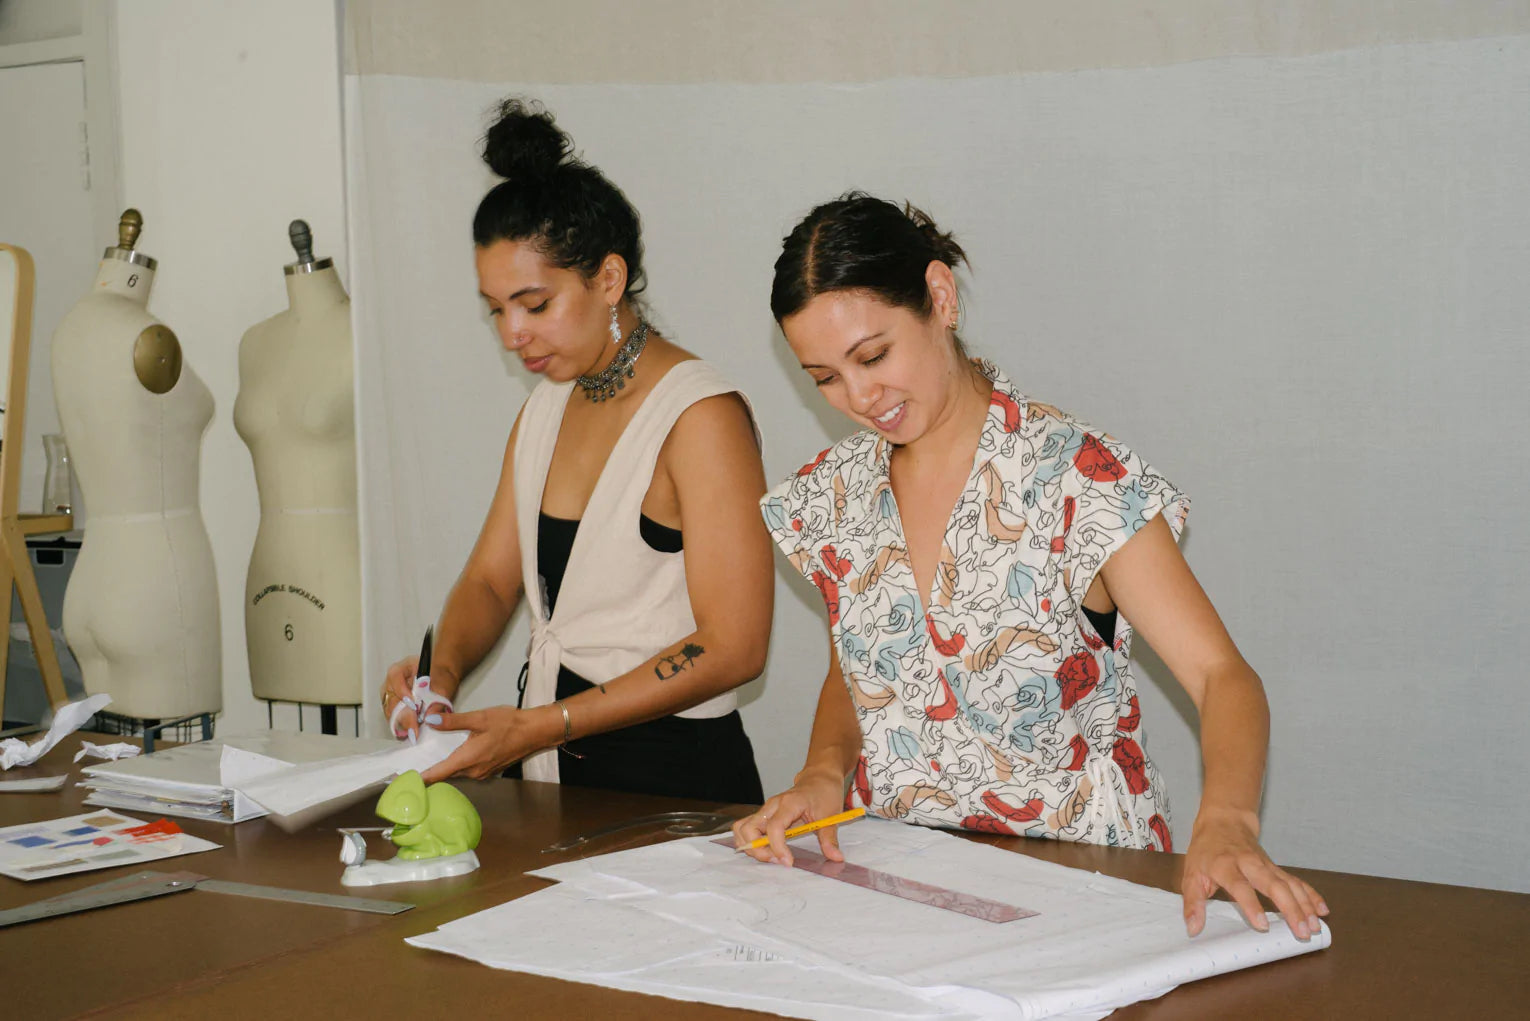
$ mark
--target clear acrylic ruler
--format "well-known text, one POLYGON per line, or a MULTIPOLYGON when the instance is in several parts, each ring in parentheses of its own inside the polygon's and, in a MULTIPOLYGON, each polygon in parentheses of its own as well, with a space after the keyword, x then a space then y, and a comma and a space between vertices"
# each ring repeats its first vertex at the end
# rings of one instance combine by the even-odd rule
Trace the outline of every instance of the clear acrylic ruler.
MULTIPOLYGON (((832 862, 816 852, 792 847, 793 867, 868 890, 994 923, 1005 923, 1036 916, 1038 912, 959 891, 940 887, 847 862, 832 862)), ((731 838, 719 838, 712 843, 732 849, 734 845, 731 838)))

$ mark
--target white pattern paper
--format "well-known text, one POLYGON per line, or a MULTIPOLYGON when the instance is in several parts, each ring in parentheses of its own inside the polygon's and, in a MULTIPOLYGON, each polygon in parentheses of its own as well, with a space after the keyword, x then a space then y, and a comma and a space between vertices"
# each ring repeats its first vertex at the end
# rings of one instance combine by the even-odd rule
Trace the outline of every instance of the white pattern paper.
POLYGON ((659 995, 838 1021, 878 1016, 961 1018, 1098 1018, 1118 1007, 1162 995, 1182 983, 1320 949, 1329 945, 1329 929, 1303 944, 1277 919, 1268 934, 1249 929, 1231 903, 1209 903, 1205 932, 1193 939, 1186 935, 1178 895, 1026 857, 923 828, 871 820, 840 833, 847 859, 879 871, 1036 910, 1038 915, 1000 925, 792 869, 757 863, 702 837, 551 866, 534 873, 560 885, 460 920, 408 941, 494 966, 659 995))

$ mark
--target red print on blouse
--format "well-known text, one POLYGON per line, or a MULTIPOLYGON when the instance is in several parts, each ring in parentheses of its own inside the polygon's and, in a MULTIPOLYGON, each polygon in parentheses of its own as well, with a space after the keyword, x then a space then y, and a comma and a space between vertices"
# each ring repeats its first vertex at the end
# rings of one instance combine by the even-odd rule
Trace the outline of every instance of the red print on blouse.
POLYGON ((965 645, 965 636, 959 632, 952 633, 949 638, 942 637, 935 622, 928 613, 926 617, 928 631, 937 652, 944 656, 951 657, 959 656, 965 645))
POLYGON ((847 810, 853 806, 853 800, 858 797, 862 806, 869 807, 871 803, 871 794, 866 759, 863 755, 858 758, 850 786, 846 793, 845 806, 847 810))
POLYGON ((1117 458, 1092 434, 1086 434, 1082 445, 1074 459, 1075 466, 1080 473, 1096 482, 1111 482, 1119 480, 1127 474, 1127 470, 1117 458))
POLYGON ((1136 731, 1140 725, 1141 719, 1138 696, 1134 695, 1130 699, 1128 712, 1118 718, 1118 730, 1128 733, 1136 731))
POLYGON ((1070 709, 1088 695, 1099 682, 1100 677, 1098 664, 1093 656, 1087 652, 1079 652, 1071 655, 1064 660, 1054 675, 1061 683, 1061 708, 1065 711, 1070 709))
POLYGON ((831 626, 836 625, 840 619, 838 586, 835 580, 821 571, 814 569, 811 579, 820 592, 825 602, 831 626))
POLYGON ((1168 854, 1173 852, 1172 838, 1166 821, 1161 814, 1155 813, 1149 820, 1148 825, 1150 829, 1158 839, 1161 849, 1168 854))
POLYGON ((1145 757, 1141 748, 1132 738, 1118 737, 1112 751, 1112 757, 1121 770, 1129 792, 1135 795, 1144 793, 1148 789, 1149 785, 1145 770, 1145 757))
POLYGON ((813 461, 805 465, 797 471, 797 476, 802 477, 808 475, 822 463, 832 448, 826 448, 819 453, 813 461))
POLYGON ((1069 751, 1072 757, 1062 768, 1067 771, 1077 771, 1082 769, 1086 761, 1089 749, 1087 743, 1080 734, 1073 734, 1069 744, 1069 751))
POLYGON ((1003 428, 1005 433, 1015 433, 1021 426, 1021 417, 1019 405, 1011 396, 995 388, 991 398, 991 406, 1001 409, 1003 416, 1003 428))
POLYGON ((952 719, 957 715, 958 707, 954 694, 942 671, 937 671, 937 678, 944 695, 943 701, 936 705, 926 706, 926 714, 927 718, 938 721, 944 721, 952 719))
POLYGON ((843 580, 853 565, 849 557, 840 558, 833 545, 825 545, 820 552, 820 556, 823 562, 837 579, 843 580))
POLYGON ((1063 507, 1063 522, 1061 532, 1051 540, 1050 552, 1059 554, 1064 552, 1066 536, 1070 529, 1076 512, 1076 502, 1073 496, 1065 496, 1063 507))

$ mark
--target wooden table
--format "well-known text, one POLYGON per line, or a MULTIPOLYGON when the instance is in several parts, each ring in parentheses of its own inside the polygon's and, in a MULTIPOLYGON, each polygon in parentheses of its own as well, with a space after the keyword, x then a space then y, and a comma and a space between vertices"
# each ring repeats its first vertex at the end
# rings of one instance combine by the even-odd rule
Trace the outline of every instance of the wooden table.
MULTIPOLYGON (((353 890, 341 887, 336 826, 377 824, 364 806, 291 836, 263 819, 230 826, 179 820, 185 831, 222 843, 222 849, 148 865, 252 883, 412 901, 417 908, 393 917, 197 892, 0 929, 0 993, 4 1016, 36 1020, 69 1017, 387 1017, 414 1009, 429 1017, 748 1018, 768 1015, 667 1000, 495 969, 406 945, 402 939, 548 885, 523 873, 563 859, 540 850, 560 839, 654 812, 720 806, 514 781, 461 784, 485 820, 479 872, 433 883, 353 890)), ((1297 870, 1321 890, 1332 909, 1336 943, 1325 951, 1191 984, 1113 1015, 1122 1019, 1530 1017, 1530 896, 1310 870, 1297 870)), ((1179 866, 1178 856, 1031 840, 976 837, 1007 850, 1173 890, 1179 866)), ((55 794, 0 794, 0 826, 78 813, 83 793, 71 786, 55 794)), ((126 872, 119 868, 26 883, 0 876, 0 908, 13 907, 105 881, 126 872)), ((80 739, 67 739, 38 765, 6 776, 79 771, 70 761, 80 739)), ((652 838, 613 838, 591 846, 585 853, 613 850, 652 838)))

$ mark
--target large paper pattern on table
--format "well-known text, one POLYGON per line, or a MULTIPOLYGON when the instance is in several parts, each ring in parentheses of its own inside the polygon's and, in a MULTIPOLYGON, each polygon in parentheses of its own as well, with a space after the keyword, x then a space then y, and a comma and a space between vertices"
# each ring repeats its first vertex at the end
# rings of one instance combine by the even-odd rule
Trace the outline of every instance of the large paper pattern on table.
POLYGON ((847 860, 893 875, 1034 909, 1038 915, 1000 926, 794 869, 762 865, 700 837, 551 866, 533 873, 560 884, 443 926, 408 942, 498 967, 664 996, 818 1019, 909 1018, 1099 1018, 1120 1006, 1161 995, 1182 983, 1321 949, 1331 941, 1328 927, 1307 943, 1298 942, 1276 915, 1268 934, 1251 930, 1228 902, 1209 903, 1205 931, 1193 940, 1185 935, 1179 895, 1045 862, 934 831, 892 822, 870 821, 840 833, 847 860))

